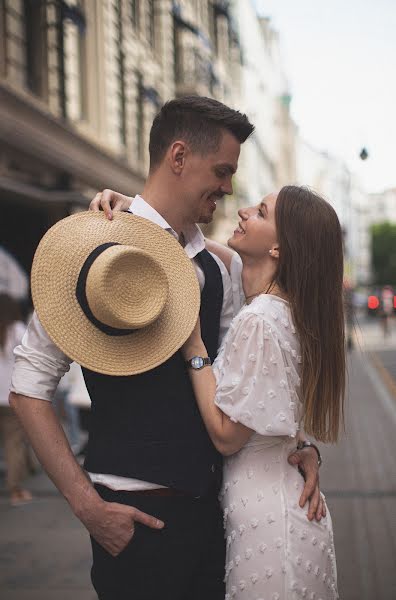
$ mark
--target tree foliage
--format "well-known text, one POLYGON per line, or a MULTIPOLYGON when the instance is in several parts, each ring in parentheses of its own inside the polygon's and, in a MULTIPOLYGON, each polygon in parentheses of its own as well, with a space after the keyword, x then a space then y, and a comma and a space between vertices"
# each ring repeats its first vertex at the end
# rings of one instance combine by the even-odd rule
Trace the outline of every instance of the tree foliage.
POLYGON ((376 224, 371 227, 371 260, 374 279, 374 283, 378 285, 396 285, 396 223, 386 222, 376 224))

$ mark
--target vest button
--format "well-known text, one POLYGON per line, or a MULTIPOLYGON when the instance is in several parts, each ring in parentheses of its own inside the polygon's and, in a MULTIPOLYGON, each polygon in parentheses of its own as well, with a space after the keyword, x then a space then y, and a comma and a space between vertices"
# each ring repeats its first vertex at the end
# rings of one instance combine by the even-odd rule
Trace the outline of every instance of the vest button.
POLYGON ((215 464, 212 464, 211 469, 212 473, 216 472, 215 471, 215 464))

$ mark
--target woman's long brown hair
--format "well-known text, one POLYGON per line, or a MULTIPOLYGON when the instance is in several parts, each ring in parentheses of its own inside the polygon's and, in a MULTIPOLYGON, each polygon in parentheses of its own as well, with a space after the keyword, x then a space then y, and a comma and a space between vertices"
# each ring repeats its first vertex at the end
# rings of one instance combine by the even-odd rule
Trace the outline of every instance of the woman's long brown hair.
POLYGON ((6 342, 7 336, 8 327, 15 321, 22 320, 21 311, 18 302, 8 295, 4 293, 0 293, 0 352, 3 350, 6 342))
POLYGON ((302 368, 300 395, 304 406, 304 430, 321 442, 335 442, 338 437, 339 427, 344 418, 344 400, 346 375, 343 297, 343 246, 342 231, 336 213, 329 203, 306 187, 286 186, 281 189, 277 197, 275 216, 279 247, 279 259, 275 280, 288 297, 301 348, 302 368))

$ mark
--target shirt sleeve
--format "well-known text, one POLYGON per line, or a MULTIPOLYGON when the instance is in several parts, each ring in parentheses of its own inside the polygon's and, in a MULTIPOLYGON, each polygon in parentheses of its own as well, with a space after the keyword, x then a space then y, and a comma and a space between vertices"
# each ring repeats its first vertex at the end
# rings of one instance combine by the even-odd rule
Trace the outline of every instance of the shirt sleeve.
POLYGON ((214 367, 217 383, 215 403, 232 421, 241 423, 262 435, 269 436, 296 436, 298 425, 296 421, 295 408, 288 386, 288 380, 281 349, 275 333, 261 315, 247 313, 233 325, 214 367))
POLYGON ((221 273, 223 288, 223 301, 220 318, 219 343, 220 346, 228 330, 234 315, 233 296, 230 276, 225 265, 217 255, 210 253, 218 265, 221 273))
POLYGON ((71 361, 52 341, 42 326, 35 311, 20 344, 14 350, 15 361, 11 384, 11 392, 48 401, 52 400, 60 379, 69 369, 71 361))
POLYGON ((16 321, 13 326, 12 333, 12 345, 13 349, 19 344, 20 344, 22 340, 26 330, 26 324, 21 321, 16 321))

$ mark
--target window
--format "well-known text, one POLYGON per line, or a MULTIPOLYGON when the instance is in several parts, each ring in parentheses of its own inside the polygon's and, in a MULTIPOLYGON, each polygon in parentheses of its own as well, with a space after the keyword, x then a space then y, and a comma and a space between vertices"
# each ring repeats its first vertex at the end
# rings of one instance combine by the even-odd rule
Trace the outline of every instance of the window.
POLYGON ((6 11, 4 3, 0 3, 0 76, 6 76, 6 53, 7 49, 6 40, 6 11))
POLYGON ((182 68, 181 67, 181 33, 180 28, 176 20, 174 18, 173 29, 173 53, 174 75, 175 82, 179 82, 181 75, 182 68))
POLYGON ((218 54, 218 37, 217 16, 217 12, 213 3, 209 1, 208 6, 208 20, 210 36, 215 54, 218 54))
POLYGON ((125 76, 125 57, 123 41, 123 34, 122 9, 122 1, 120 0, 115 1, 115 10, 117 21, 117 27, 119 35, 119 39, 117 55, 118 94, 118 104, 119 116, 118 120, 119 126, 119 137, 123 145, 126 146, 127 141, 126 130, 126 99, 125 76))
POLYGON ((43 89, 43 59, 45 55, 45 22, 43 22, 43 3, 39 0, 35 3, 31 0, 24 0, 17 3, 8 1, 0 3, 0 36, 1 52, 0 65, 2 73, 7 75, 13 83, 26 88, 33 93, 41 96, 43 89))
MULTIPOLYGON (((86 84, 85 69, 86 65, 85 40, 87 23, 85 17, 83 0, 70 0, 66 3, 55 0, 40 0, 43 12, 42 36, 45 36, 46 44, 45 60, 48 66, 46 70, 46 93, 49 106, 54 113, 72 121, 82 120, 86 115, 86 84)), ((28 2, 36 10, 37 4, 36 0, 29 0, 28 2)))
POLYGON ((155 10, 154 8, 155 4, 155 0, 148 0, 147 13, 147 38, 150 44, 154 48, 155 46, 155 10))
POLYGON ((142 161, 144 156, 144 108, 143 85, 143 81, 141 73, 137 71, 136 76, 136 147, 137 157, 139 161, 142 161))
POLYGON ((135 29, 139 29, 139 25, 140 21, 139 14, 140 4, 139 0, 130 0, 129 4, 130 10, 130 18, 133 25, 135 29))
POLYGON ((23 6, 24 14, 25 35, 26 85, 29 90, 34 94, 41 97, 45 95, 45 75, 46 49, 45 6, 43 2, 31 0, 24 0, 23 6))
POLYGON ((63 30, 63 60, 65 104, 65 110, 67 118, 76 121, 81 120, 85 117, 86 113, 85 67, 86 60, 85 51, 85 31, 86 25, 82 2, 77 0, 69 0, 68 6, 64 8, 61 17, 62 21, 61 26, 63 30))

